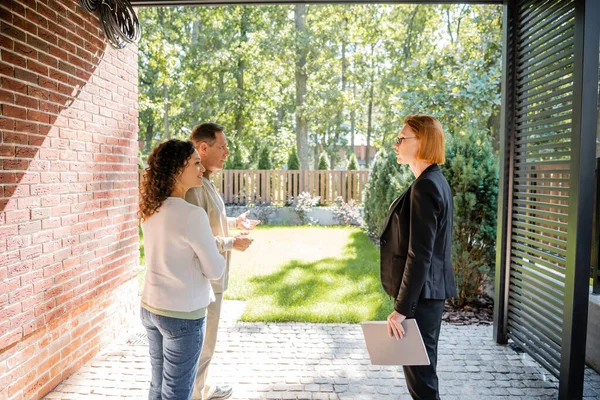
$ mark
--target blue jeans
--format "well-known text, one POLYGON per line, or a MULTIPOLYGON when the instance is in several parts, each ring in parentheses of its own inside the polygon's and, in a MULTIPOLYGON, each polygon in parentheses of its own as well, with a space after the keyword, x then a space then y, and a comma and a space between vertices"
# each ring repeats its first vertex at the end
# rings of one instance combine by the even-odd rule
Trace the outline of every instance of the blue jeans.
POLYGON ((202 347, 205 331, 205 317, 195 320, 190 320, 174 318, 157 315, 141 307, 141 321, 147 331, 152 374, 149 395, 149 400, 187 400, 191 398, 198 365, 198 361, 202 347))

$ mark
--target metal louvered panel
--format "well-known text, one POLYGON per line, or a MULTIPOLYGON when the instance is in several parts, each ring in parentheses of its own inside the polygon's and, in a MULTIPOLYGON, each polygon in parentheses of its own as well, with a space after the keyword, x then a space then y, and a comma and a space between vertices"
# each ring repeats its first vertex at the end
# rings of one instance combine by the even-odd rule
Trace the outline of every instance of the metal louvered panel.
POLYGON ((600 0, 507 0, 504 11, 503 96, 499 196, 498 232, 496 266, 494 336, 498 343, 506 343, 510 338, 559 379, 559 400, 582 399, 588 300, 588 285, 591 244, 591 214, 593 206, 593 188, 590 184, 594 171, 597 112, 600 33, 600 0))
POLYGON ((526 3, 518 8, 517 24, 516 57, 515 63, 516 103, 514 111, 515 141, 512 159, 514 168, 511 189, 512 217, 510 223, 510 282, 508 294, 508 335, 558 378, 560 369, 565 278, 566 274, 567 238, 573 104, 574 38, 575 27, 574 14, 574 1, 554 0, 539 0, 526 3))

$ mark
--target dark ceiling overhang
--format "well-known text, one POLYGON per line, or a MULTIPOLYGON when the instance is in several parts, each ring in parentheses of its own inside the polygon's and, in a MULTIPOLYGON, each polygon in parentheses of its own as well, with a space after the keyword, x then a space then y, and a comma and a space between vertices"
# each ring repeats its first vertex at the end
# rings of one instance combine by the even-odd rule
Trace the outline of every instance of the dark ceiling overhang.
POLYGON ((256 5, 279 4, 322 4, 326 3, 333 4, 365 4, 369 3, 374 4, 503 4, 506 0, 464 0, 460 1, 454 0, 399 0, 377 1, 353 0, 311 0, 307 1, 273 0, 129 0, 133 6, 183 6, 187 5, 191 6, 206 5, 204 6, 225 5, 256 5))

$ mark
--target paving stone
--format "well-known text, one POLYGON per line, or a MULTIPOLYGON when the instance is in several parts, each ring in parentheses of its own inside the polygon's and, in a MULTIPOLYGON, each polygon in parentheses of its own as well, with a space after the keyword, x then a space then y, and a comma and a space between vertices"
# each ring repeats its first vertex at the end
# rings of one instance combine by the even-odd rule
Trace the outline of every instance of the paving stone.
MULTIPOLYGON (((236 322, 243 311, 244 303, 237 301, 224 301, 219 338, 210 371, 213 382, 234 385, 232 400, 285 399, 330 400, 410 400, 402 367, 370 365, 360 326, 347 324, 273 323, 244 323, 236 322)), ((439 344, 438 367, 441 397, 445 400, 489 399, 494 400, 547 400, 556 398, 558 393, 558 381, 525 353, 517 353, 508 346, 497 345, 493 340, 493 326, 455 326, 443 324, 439 344)), ((133 335, 146 333, 136 317, 126 332, 45 397, 50 400, 123 398, 142 399, 148 396, 150 365, 147 344, 132 345, 126 340, 133 335)), ((600 399, 600 375, 586 367, 585 376, 584 399, 600 399)))

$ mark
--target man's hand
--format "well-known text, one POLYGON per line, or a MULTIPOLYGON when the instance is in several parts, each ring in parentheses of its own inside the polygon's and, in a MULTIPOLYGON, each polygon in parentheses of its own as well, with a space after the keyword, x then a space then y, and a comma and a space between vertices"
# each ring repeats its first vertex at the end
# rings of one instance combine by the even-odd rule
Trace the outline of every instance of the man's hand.
POLYGON ((253 239, 252 239, 247 236, 248 232, 242 232, 234 237, 233 240, 233 248, 238 251, 245 251, 250 245, 253 241, 253 239))
POLYGON ((236 227, 242 229, 246 230, 250 230, 255 229, 253 228, 261 222, 259 220, 255 220, 247 219, 247 215, 248 215, 250 211, 246 211, 246 212, 240 215, 236 218, 236 227))
POLYGON ((402 322, 407 318, 401 314, 394 310, 387 318, 388 324, 388 333, 390 337, 395 336, 397 340, 401 339, 405 335, 405 331, 402 326, 402 322))

